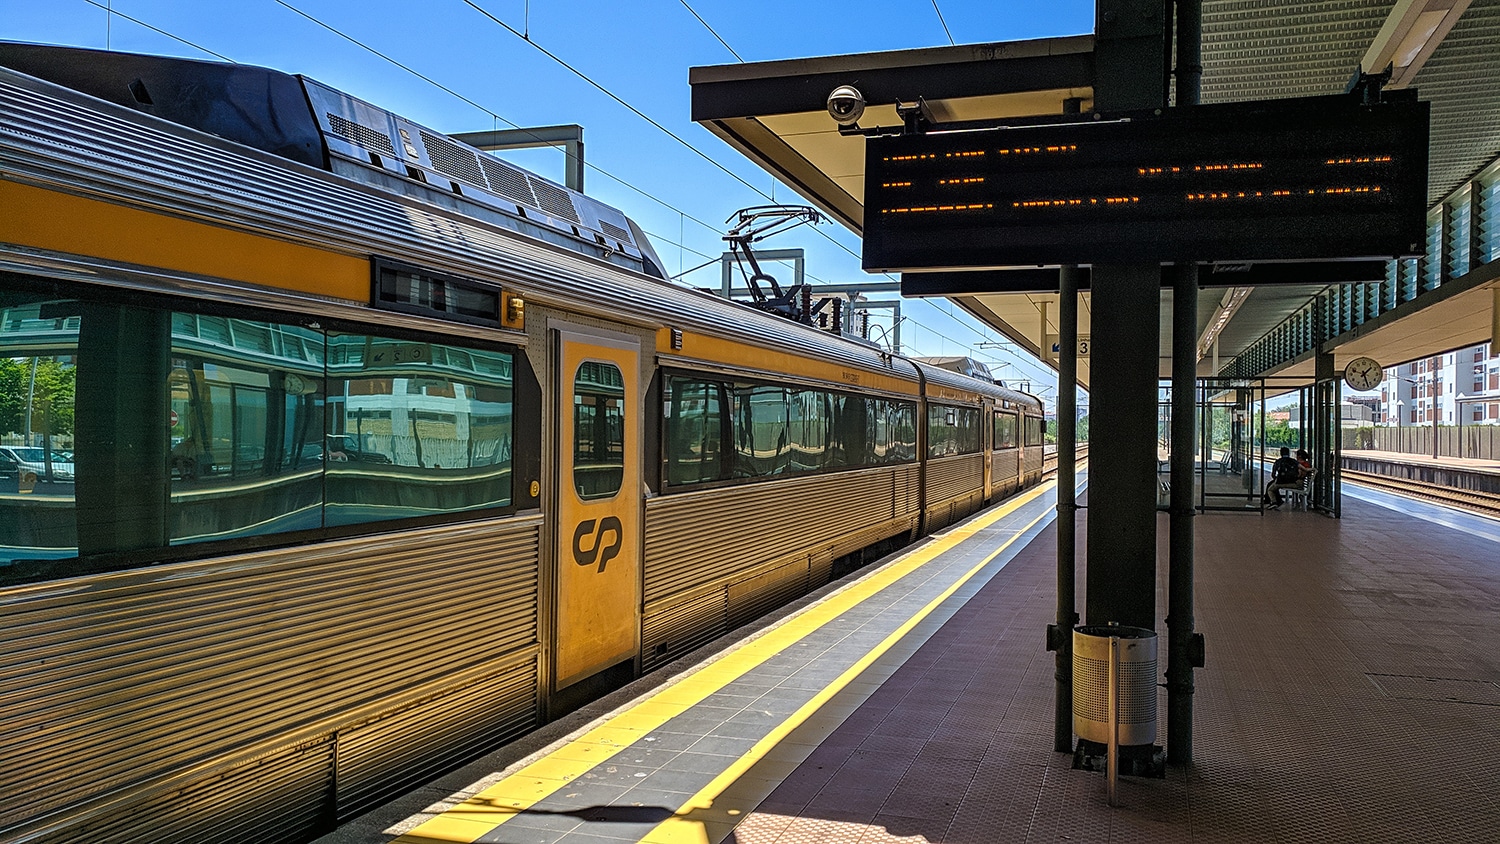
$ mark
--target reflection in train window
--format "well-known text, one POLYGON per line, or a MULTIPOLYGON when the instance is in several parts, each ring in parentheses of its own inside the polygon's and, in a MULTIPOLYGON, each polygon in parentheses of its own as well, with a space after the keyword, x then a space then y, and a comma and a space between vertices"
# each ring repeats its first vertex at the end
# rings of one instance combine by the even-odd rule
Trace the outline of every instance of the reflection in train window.
POLYGON ((170 505, 168 539, 173 543, 205 541, 321 527, 323 491, 319 446, 324 408, 321 391, 324 345, 321 332, 295 325, 175 313, 171 315, 170 371, 167 378, 170 442, 170 505))
POLYGON ((928 408, 928 457, 933 458, 978 452, 980 448, 980 411, 976 408, 930 404, 928 408))
POLYGON ((788 449, 786 392, 783 388, 763 385, 736 385, 731 398, 735 428, 737 457, 734 470, 735 477, 758 477, 784 473, 788 467, 790 454, 788 449))
POLYGON ((0 569, 16 560, 68 558, 76 555, 75 502, 75 393, 80 304, 74 301, 52 299, 18 292, 0 291, 0 569))
POLYGON ((910 462, 916 459, 916 406, 914 402, 849 395, 832 391, 742 382, 718 381, 703 377, 667 374, 664 382, 665 482, 671 488, 732 479, 747 480, 792 474, 910 462))
POLYGON ((513 358, 509 353, 353 334, 329 334, 326 416, 322 447, 326 460, 325 525, 339 525, 505 506, 510 503, 512 458, 513 358))
POLYGON ((612 497, 619 491, 623 480, 624 460, 624 382, 622 372, 610 362, 586 361, 580 365, 575 377, 573 417, 574 421, 573 480, 579 498, 587 500, 612 497))
POLYGON ((665 400, 667 457, 666 461, 667 483, 672 486, 718 480, 725 477, 721 445, 724 420, 724 387, 718 383, 668 376, 665 382, 665 400))
POLYGON ((1016 448, 1019 444, 1017 438, 1017 417, 1015 413, 997 412, 994 417, 994 448, 998 450, 1016 448))

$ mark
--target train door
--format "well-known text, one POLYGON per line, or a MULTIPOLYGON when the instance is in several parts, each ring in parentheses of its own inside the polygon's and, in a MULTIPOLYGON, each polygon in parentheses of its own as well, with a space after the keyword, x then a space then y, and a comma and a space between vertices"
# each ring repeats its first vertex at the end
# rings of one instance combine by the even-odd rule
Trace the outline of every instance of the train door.
POLYGON ((555 610, 553 616, 554 688, 558 689, 634 657, 639 648, 641 576, 642 445, 641 404, 639 400, 639 342, 631 336, 577 326, 556 329, 559 404, 556 464, 558 471, 555 541, 555 610))

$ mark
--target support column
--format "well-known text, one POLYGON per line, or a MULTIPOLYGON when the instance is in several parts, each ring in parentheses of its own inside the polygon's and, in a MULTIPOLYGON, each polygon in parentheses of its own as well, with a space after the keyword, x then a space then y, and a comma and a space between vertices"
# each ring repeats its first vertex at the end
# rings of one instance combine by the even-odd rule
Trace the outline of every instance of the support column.
POLYGON ((1110 361, 1108 376, 1091 380, 1090 431, 1089 531, 1087 540, 1086 617, 1088 625, 1118 624, 1155 630, 1157 435, 1157 390, 1159 361, 1160 269, 1157 265, 1095 265, 1092 274, 1092 358, 1110 361))
POLYGON ((1057 408, 1058 461, 1057 466, 1057 599, 1055 649, 1055 752, 1072 751, 1072 630, 1077 625, 1075 572, 1076 560, 1076 475, 1077 287, 1080 270, 1075 264, 1061 267, 1059 299, 1059 370, 1057 408))
MULTIPOLYGON (((1108 377, 1091 379, 1090 476, 1086 618, 1089 625, 1117 624, 1155 629, 1156 499, 1156 430, 1161 270, 1157 264, 1095 264, 1091 280, 1092 359, 1109 361, 1108 377)), ((1100 0, 1096 8, 1096 69, 1095 108, 1101 112, 1163 107, 1166 102, 1166 5, 1158 0, 1100 0)))
MULTIPOLYGON (((1194 431, 1197 414, 1196 400, 1198 269, 1194 263, 1178 266, 1173 277, 1171 472, 1168 605, 1167 728, 1167 758, 1172 765, 1192 762, 1194 668, 1202 666, 1202 646, 1195 630, 1194 603, 1194 459, 1194 431)), ((1201 76, 1201 0, 1177 0, 1176 105, 1181 106, 1198 105, 1201 76)), ((1211 443, 1211 419, 1204 419, 1205 439, 1211 443)), ((1204 452, 1205 466, 1212 453, 1204 452)))
MULTIPOLYGON (((1059 275, 1059 343, 1057 409, 1057 609, 1051 645, 1055 653, 1055 704, 1054 751, 1064 753, 1072 751, 1073 721, 1072 694, 1072 630, 1077 624, 1075 571, 1076 567, 1076 500, 1077 344, 1078 285, 1081 273, 1077 265, 1063 265, 1059 275)), ((1064 114, 1079 114, 1082 101, 1074 98, 1064 101, 1064 114)))
POLYGON ((1196 264, 1175 267, 1173 291, 1171 469, 1168 607, 1168 664, 1166 674, 1168 694, 1167 731, 1168 762, 1184 765, 1192 760, 1192 731, 1195 657, 1194 580, 1194 503, 1196 392, 1196 350, 1198 275, 1196 264))

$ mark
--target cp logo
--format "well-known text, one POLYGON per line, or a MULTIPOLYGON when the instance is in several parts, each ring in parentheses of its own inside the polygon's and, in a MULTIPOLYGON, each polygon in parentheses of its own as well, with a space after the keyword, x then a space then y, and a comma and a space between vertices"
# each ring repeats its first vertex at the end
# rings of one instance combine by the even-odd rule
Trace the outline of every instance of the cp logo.
POLYGON ((580 566, 591 566, 597 561, 599 572, 603 572, 609 560, 617 556, 622 545, 623 537, 622 525, 619 519, 613 515, 598 521, 597 531, 595 531, 596 520, 589 519, 580 523, 574 533, 572 548, 576 563, 580 566), (590 549, 585 551, 582 544, 584 540, 592 531, 594 540, 590 549), (604 537, 606 532, 613 532, 612 545, 604 546, 604 537))

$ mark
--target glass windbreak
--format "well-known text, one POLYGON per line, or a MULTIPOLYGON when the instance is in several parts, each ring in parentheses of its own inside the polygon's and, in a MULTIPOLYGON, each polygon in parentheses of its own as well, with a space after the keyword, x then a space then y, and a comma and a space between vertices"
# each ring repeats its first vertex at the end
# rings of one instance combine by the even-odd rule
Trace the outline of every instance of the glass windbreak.
POLYGON ((15 293, 0 293, 0 568, 20 559, 47 560, 75 556, 78 542, 75 526, 75 455, 76 449, 75 404, 80 304, 76 302, 15 293))
POLYGON ((355 334, 329 334, 328 344, 327 422, 322 445, 326 461, 325 524, 340 525, 506 506, 510 503, 512 485, 513 357, 510 353, 355 334))
POLYGON ((618 493, 622 485, 624 470, 624 378, 620 370, 609 362, 587 361, 581 364, 575 376, 573 413, 574 419, 573 482, 579 498, 586 500, 608 498, 618 493))

